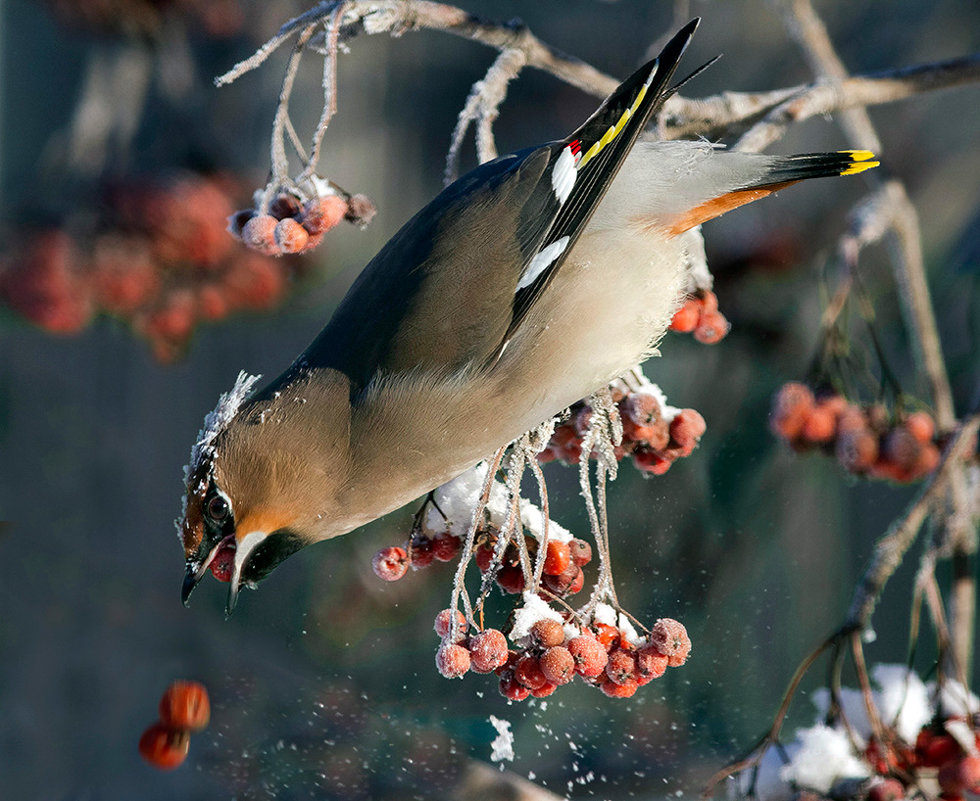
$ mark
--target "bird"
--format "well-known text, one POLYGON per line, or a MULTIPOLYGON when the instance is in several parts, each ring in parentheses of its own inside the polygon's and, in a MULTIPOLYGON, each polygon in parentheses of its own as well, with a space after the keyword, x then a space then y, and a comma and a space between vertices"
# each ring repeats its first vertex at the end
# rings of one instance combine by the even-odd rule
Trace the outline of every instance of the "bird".
POLYGON ((660 141, 639 135, 679 85, 671 81, 700 21, 695 18, 672 37, 660 54, 621 83, 586 122, 566 137, 485 162, 444 189, 392 237, 358 276, 324 328, 282 374, 257 391, 257 378, 243 373, 208 418, 192 449, 178 529, 185 556, 183 603, 220 553, 230 567, 226 613, 231 614, 243 586, 254 587, 284 560, 307 545, 343 535, 426 494, 650 357, 686 294, 686 272, 701 243, 699 224, 804 179, 855 174, 878 165, 870 151, 856 150, 789 156, 758 155, 726 150, 707 141, 660 141))

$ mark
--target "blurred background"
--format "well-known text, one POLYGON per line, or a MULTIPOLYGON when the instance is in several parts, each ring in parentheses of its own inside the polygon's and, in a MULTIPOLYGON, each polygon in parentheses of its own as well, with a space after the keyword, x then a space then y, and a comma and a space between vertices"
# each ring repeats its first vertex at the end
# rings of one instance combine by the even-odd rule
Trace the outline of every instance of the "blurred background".
MULTIPOLYGON (((697 408, 709 423, 701 448, 663 476, 647 480, 625 463, 610 497, 613 560, 621 601, 644 622, 668 615, 685 622, 695 646, 690 662, 621 702, 576 683, 544 702, 507 705, 489 676, 446 682, 434 670, 433 616, 448 604, 452 567, 437 564, 388 586, 373 576, 369 561, 377 548, 405 540, 412 509, 398 511, 351 536, 311 548, 284 564, 225 621, 224 587, 205 580, 185 610, 178 598, 184 563, 172 523, 179 511, 182 467, 205 415, 242 369, 272 377, 307 345, 369 257, 440 187, 446 149, 459 109, 496 54, 476 44, 435 32, 357 38, 339 61, 339 113, 327 133, 320 173, 375 200, 380 212, 365 230, 342 224, 311 254, 282 262, 254 257, 220 231, 230 210, 247 207, 268 171, 268 137, 288 46, 262 69, 219 91, 211 79, 245 57, 303 6, 293 0, 0 0, 0 522, 0 795, 16 799, 446 798, 471 760, 489 762, 493 715, 511 721, 515 742, 514 772, 571 799, 696 795, 708 776, 766 730, 795 664, 840 622, 873 543, 913 496, 914 488, 854 480, 823 455, 796 455, 767 431, 768 404, 779 385, 805 376, 812 360, 825 287, 822 273, 850 210, 869 190, 862 177, 799 186, 705 226, 709 260, 732 333, 715 347, 670 333, 646 371, 676 405, 697 408), (135 747, 167 683, 180 676, 205 682, 215 705, 211 728, 194 738, 186 765, 166 775, 143 764, 135 747)), ((965 87, 870 110, 882 138, 884 168, 904 180, 921 217, 926 259, 958 409, 965 412, 980 373, 978 87, 965 87)), ((875 71, 973 53, 980 47, 980 6, 973 0, 816 2, 850 71, 875 71)), ((676 23, 672 3, 480 0, 464 7, 496 21, 521 17, 539 37, 613 75, 627 75, 676 23)), ((705 18, 685 63, 691 68, 721 52, 725 58, 684 88, 688 97, 792 86, 812 79, 771 6, 762 1, 692 2, 686 10, 705 18)), ((593 111, 596 100, 545 75, 528 71, 512 84, 496 128, 501 153, 562 135, 593 111)), ((882 345, 906 392, 924 399, 883 250, 874 247, 861 259, 882 345)), ((911 565, 904 566, 884 594, 869 659, 901 662, 907 649, 911 565)), ((547 467, 555 518, 579 534, 588 532, 574 469, 547 467)), ((832 118, 796 126, 774 151, 837 150, 848 145, 832 118)), ((291 111, 301 131, 314 124, 320 109, 320 62, 310 57, 300 73, 291 111)), ((802 696, 790 719, 809 722, 813 713, 802 696)))

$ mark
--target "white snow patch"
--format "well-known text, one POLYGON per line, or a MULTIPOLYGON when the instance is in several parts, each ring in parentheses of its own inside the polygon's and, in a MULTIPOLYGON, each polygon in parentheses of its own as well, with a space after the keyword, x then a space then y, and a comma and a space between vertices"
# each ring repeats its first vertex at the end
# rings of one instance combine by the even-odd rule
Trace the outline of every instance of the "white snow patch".
POLYGON ((844 731, 820 723, 810 728, 797 730, 796 738, 799 748, 792 756, 789 763, 780 769, 779 776, 785 781, 826 795, 834 784, 843 779, 864 778, 870 775, 869 766, 854 755, 850 741, 844 731))
MULTIPOLYGON (((525 499, 521 499, 520 504, 521 521, 528 533, 540 541, 543 537, 544 519, 543 512, 533 503, 525 499)), ((571 532, 553 520, 548 520, 548 539, 564 542, 569 542, 573 537, 571 532)))
MULTIPOLYGON (((795 792, 780 775, 785 763, 778 748, 770 748, 765 753, 756 770, 742 771, 730 785, 728 795, 731 800, 749 798, 749 793, 754 790, 754 798, 758 801, 790 801, 795 792)), ((785 750, 789 757, 799 749, 799 743, 791 743, 785 750)))
POLYGON ((906 743, 914 744, 919 731, 932 717, 928 690, 917 674, 900 664, 878 664, 872 668, 872 678, 880 689, 874 693, 874 701, 883 721, 890 725, 894 722, 896 730, 906 743))
MULTIPOLYGON (((944 717, 970 714, 980 711, 980 701, 977 696, 965 688, 958 681, 950 679, 944 682, 938 698, 938 705, 944 717)), ((927 690, 930 697, 935 695, 937 691, 936 682, 930 682, 927 686, 927 690)))
POLYGON ((542 619, 550 619, 560 623, 564 623, 562 616, 535 593, 526 590, 523 594, 523 606, 514 612, 514 622, 511 630, 510 639, 515 641, 528 636, 535 623, 542 619))
POLYGON ((513 748, 514 740, 513 734, 510 728, 510 722, 500 719, 495 716, 491 715, 489 721, 497 731, 497 735, 491 744, 491 761, 496 762, 504 760, 513 761, 514 757, 514 752, 513 748))

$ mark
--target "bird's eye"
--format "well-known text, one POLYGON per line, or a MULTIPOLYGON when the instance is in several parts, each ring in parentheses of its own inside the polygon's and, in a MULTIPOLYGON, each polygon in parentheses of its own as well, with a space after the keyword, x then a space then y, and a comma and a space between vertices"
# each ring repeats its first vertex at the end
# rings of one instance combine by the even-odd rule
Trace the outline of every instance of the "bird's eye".
POLYGON ((226 500, 219 496, 214 496, 208 501, 207 508, 207 513, 210 519, 216 522, 221 522, 229 515, 229 506, 226 500))

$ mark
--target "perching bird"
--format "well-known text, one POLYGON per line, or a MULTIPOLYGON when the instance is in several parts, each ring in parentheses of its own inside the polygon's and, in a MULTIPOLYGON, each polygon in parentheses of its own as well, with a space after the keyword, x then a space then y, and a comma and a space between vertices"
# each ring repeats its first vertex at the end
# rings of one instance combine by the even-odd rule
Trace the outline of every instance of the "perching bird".
POLYGON ((568 137, 488 162, 456 181, 411 219, 363 270, 325 328, 285 372, 258 393, 250 394, 254 380, 243 375, 206 421, 187 468, 185 510, 179 525, 186 556, 184 603, 218 552, 233 553, 227 609, 233 610, 241 585, 251 586, 302 546, 345 534, 443 484, 530 429, 623 374, 650 355, 684 296, 689 250, 699 247, 698 224, 803 179, 856 173, 878 164, 866 150, 784 157, 728 152, 703 141, 635 142, 653 114, 672 93, 671 78, 699 22, 695 19, 674 36, 660 55, 621 84, 586 123, 568 137))

